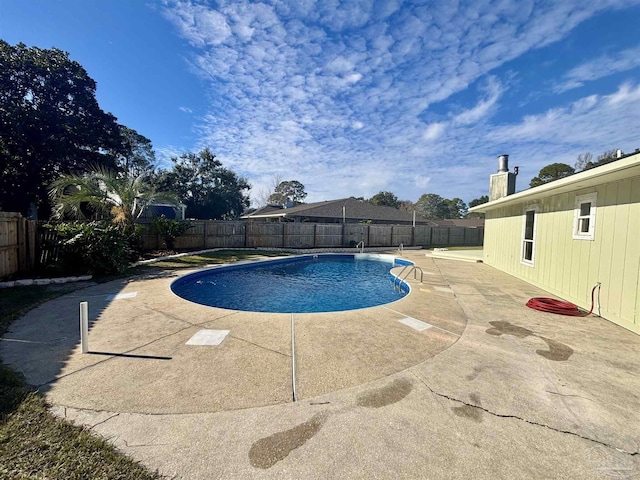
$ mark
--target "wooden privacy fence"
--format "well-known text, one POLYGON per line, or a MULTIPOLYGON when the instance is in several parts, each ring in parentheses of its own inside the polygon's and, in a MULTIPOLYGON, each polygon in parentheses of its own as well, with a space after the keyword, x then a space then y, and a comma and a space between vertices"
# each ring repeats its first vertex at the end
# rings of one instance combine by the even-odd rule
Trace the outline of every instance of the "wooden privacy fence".
POLYGON ((36 264, 36 238, 37 222, 23 218, 19 213, 7 212, 0 212, 0 278, 9 276, 24 271, 29 271, 34 269, 36 264))
MULTIPOLYGON (((409 225, 343 224, 288 223, 198 220, 189 220, 193 227, 175 240, 176 249, 251 248, 282 248, 305 249, 351 247, 363 241, 366 247, 398 247, 401 243, 405 246, 479 246, 483 245, 484 228, 441 226, 436 227, 420 225, 414 227, 409 225)), ((158 234, 151 223, 141 223, 144 249, 149 250, 166 248, 162 239, 158 234)))

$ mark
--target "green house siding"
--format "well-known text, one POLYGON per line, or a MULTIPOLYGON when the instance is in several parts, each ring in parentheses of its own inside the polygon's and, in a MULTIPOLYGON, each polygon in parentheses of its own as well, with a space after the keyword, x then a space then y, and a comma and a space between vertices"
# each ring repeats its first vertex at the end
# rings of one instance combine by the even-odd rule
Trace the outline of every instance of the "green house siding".
POLYGON ((640 334, 640 177, 636 176, 566 193, 552 195, 532 201, 513 203, 486 212, 484 251, 485 263, 525 280, 588 310, 591 305, 591 290, 597 282, 601 283, 600 301, 602 317, 640 334), (593 240, 574 239, 574 215, 577 197, 595 192, 597 196, 595 216, 595 235, 593 240), (521 263, 521 252, 523 237, 523 226, 525 210, 535 209, 534 257, 532 266, 521 263))

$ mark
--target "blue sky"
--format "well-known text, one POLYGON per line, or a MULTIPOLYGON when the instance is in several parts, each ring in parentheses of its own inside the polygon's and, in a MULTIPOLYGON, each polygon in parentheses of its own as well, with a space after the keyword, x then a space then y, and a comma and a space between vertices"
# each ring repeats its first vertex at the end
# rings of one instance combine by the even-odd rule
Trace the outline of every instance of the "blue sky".
POLYGON ((310 202, 352 196, 370 197, 380 191, 392 191, 400 198, 415 201, 424 193, 436 193, 448 198, 459 197, 467 202, 487 193, 489 175, 496 172, 498 154, 509 153, 511 166, 519 165, 518 190, 524 189, 543 166, 555 162, 574 164, 578 154, 619 148, 628 153, 640 147, 640 0, 472 1, 242 1, 0 0, 0 38, 10 43, 66 50, 97 82, 98 103, 121 122, 151 139, 161 162, 170 156, 210 146, 225 166, 248 178, 253 187, 251 196, 256 201, 268 191, 276 177, 303 182, 310 202))

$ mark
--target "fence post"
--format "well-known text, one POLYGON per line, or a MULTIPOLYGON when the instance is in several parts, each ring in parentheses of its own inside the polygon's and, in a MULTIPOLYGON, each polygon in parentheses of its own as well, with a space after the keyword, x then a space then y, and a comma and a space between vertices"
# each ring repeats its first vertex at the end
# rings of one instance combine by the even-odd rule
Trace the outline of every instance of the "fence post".
POLYGON ((25 240, 26 220, 21 217, 16 218, 17 241, 18 271, 25 271, 27 267, 27 245, 25 240))
POLYGON ((205 220, 203 222, 203 244, 202 248, 205 249, 207 248, 207 232, 208 222, 209 221, 205 220))
POLYGON ((36 265, 36 236, 37 222, 32 220, 27 220, 27 232, 28 257, 28 266, 29 270, 34 270, 36 265))

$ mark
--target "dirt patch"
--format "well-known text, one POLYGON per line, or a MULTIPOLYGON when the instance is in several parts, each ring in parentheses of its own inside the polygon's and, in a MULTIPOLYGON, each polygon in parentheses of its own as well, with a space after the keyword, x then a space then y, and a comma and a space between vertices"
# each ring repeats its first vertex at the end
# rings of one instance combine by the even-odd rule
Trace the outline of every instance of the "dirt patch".
POLYGON ((401 400, 405 397, 412 391, 413 385, 408 379, 396 379, 390 384, 380 388, 366 392, 358 396, 357 403, 360 406, 370 408, 380 408, 397 402, 401 400))
POLYGON ((567 345, 537 334, 529 329, 522 327, 503 321, 488 322, 493 326, 485 331, 486 333, 495 336, 508 335, 512 335, 518 338, 525 338, 529 336, 537 337, 545 342, 550 350, 536 350, 536 354, 553 361, 567 361, 575 351, 567 345))
POLYGON ((484 412, 478 407, 482 406, 482 402, 480 400, 480 396, 474 393, 469 395, 469 398, 477 407, 473 405, 463 405, 459 407, 451 407, 451 411, 456 415, 463 418, 467 418, 472 421, 478 423, 482 423, 482 415, 484 412))
POLYGON ((530 330, 523 327, 517 326, 505 321, 492 321, 494 322, 489 322, 493 327, 486 330, 486 333, 494 336, 509 335, 515 336, 519 338, 524 338, 530 336, 536 336, 534 332, 530 330))
POLYGON ((320 430, 325 420, 325 415, 315 415, 311 419, 288 430, 282 431, 256 441, 252 446, 249 452, 249 457, 251 465, 257 468, 267 469, 271 467, 288 456, 291 451, 302 446, 320 430))
POLYGON ((463 405, 459 407, 452 407, 451 409, 455 415, 460 417, 469 419, 477 423, 481 423, 483 420, 483 412, 481 408, 476 408, 482 405, 479 395, 472 393, 469 396, 470 400, 474 405, 463 405))
POLYGON ((575 352, 572 348, 566 345, 556 341, 549 339, 545 337, 539 337, 548 344, 549 350, 536 350, 536 353, 550 360, 555 361, 565 361, 575 352))
POLYGON ((452 407, 451 409, 456 416, 468 419, 478 423, 482 423, 482 410, 476 407, 469 405, 463 405, 459 407, 452 407))

